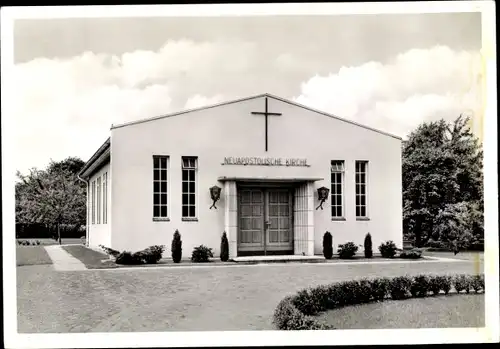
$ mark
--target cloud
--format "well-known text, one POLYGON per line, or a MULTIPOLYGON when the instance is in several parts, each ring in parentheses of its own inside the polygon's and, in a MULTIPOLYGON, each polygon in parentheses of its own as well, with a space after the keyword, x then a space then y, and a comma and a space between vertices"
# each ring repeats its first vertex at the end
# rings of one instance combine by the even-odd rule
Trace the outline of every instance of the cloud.
POLYGON ((238 77, 250 69, 257 59, 253 60, 256 53, 254 44, 245 42, 195 42, 187 40, 167 41, 159 51, 136 51, 117 56, 85 52, 79 56, 64 60, 40 58, 14 66, 13 106, 16 131, 16 168, 24 172, 31 167, 45 167, 50 157, 58 161, 68 156, 80 156, 86 161, 109 134, 109 127, 113 124, 164 114, 184 108, 193 108, 222 101, 224 88, 230 91, 238 81, 238 77), (230 76, 234 79, 233 86, 228 82, 230 76))
POLYGON ((210 97, 208 97, 197 94, 192 97, 189 98, 186 103, 184 109, 193 109, 205 106, 212 105, 223 102, 224 100, 224 96, 220 94, 210 97))
POLYGON ((325 76, 314 76, 302 84, 300 96, 293 98, 299 103, 315 108, 404 137, 422 122, 440 119, 452 120, 462 113, 480 113, 481 100, 478 85, 480 81, 480 58, 479 53, 452 50, 444 46, 437 46, 429 49, 413 49, 400 54, 387 64, 376 62, 370 62, 354 67, 343 67, 336 72, 325 76))
POLYGON ((318 58, 313 62, 290 52, 264 53, 256 43, 236 41, 195 42, 187 40, 167 41, 159 51, 136 51, 117 56, 85 52, 79 56, 64 60, 40 58, 15 66, 13 72, 15 83, 12 87, 15 127, 16 168, 24 172, 31 167, 45 167, 49 159, 60 160, 68 156, 79 156, 86 161, 109 135, 109 127, 114 124, 165 114, 183 109, 190 109, 265 92, 275 93, 286 98, 293 98, 294 91, 302 91, 295 101, 396 134, 404 135, 422 121, 440 117, 453 118, 467 108, 476 110, 478 103, 477 91, 472 88, 477 77, 478 55, 470 52, 457 52, 443 46, 425 50, 411 50, 396 57, 391 63, 369 62, 362 65, 337 69, 328 75, 314 77, 318 64, 324 64, 323 70, 338 65, 318 58))

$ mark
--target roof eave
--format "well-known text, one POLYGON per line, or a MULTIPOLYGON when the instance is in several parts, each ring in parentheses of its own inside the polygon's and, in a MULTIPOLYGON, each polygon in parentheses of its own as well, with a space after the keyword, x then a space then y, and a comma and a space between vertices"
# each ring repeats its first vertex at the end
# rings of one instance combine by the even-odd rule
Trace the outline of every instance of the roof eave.
POLYGON ((85 164, 79 173, 78 176, 84 179, 90 177, 95 169, 101 165, 106 161, 109 160, 110 154, 110 147, 111 143, 109 137, 101 146, 92 156, 85 164))
POLYGON ((267 93, 261 94, 239 99, 206 106, 198 108, 186 110, 170 114, 162 115, 144 119, 129 122, 111 126, 111 129, 114 129, 138 124, 156 120, 168 117, 180 115, 192 112, 204 110, 213 108, 232 104, 250 100, 263 97, 269 97, 280 101, 292 105, 339 120, 347 123, 373 131, 383 135, 391 137, 403 141, 402 137, 383 131, 342 118, 338 116, 315 109, 298 103, 293 101, 289 100, 267 93))

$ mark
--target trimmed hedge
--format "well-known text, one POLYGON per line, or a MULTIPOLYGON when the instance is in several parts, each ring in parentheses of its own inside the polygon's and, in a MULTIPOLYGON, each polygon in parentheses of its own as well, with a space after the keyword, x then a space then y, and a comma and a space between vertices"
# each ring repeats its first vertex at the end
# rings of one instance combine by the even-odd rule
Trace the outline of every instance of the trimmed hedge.
POLYGON ((17 244, 19 245, 28 246, 34 246, 39 245, 42 243, 38 240, 31 241, 29 240, 17 240, 17 244))
POLYGON ((174 263, 180 263, 180 262, 182 258, 182 242, 180 234, 178 230, 175 230, 173 237, 173 239, 171 245, 171 256, 174 263))
POLYGON ((221 244, 220 257, 221 261, 225 262, 228 261, 229 257, 229 245, 226 232, 224 231, 221 238, 221 244))
POLYGON ((323 254, 326 260, 327 259, 332 259, 333 253, 333 247, 332 245, 333 241, 331 233, 327 231, 324 235, 323 238, 323 254))
POLYGON ((405 259, 418 259, 422 258, 422 251, 419 249, 412 249, 410 250, 404 250, 400 253, 399 257, 405 259))
POLYGON ((465 292, 470 293, 472 289, 475 293, 484 292, 484 275, 470 275, 462 274, 454 276, 442 275, 421 275, 412 276, 402 276, 391 278, 383 277, 379 278, 354 280, 341 282, 304 289, 292 296, 288 296, 278 303, 273 316, 273 324, 280 330, 320 330, 335 329, 333 326, 314 317, 321 312, 346 306, 390 299, 396 300, 414 297, 427 297, 441 293, 448 294, 453 284, 457 293, 465 292))
POLYGON ((365 237, 364 244, 364 252, 365 258, 371 258, 373 257, 372 242, 371 234, 369 233, 367 233, 365 237))

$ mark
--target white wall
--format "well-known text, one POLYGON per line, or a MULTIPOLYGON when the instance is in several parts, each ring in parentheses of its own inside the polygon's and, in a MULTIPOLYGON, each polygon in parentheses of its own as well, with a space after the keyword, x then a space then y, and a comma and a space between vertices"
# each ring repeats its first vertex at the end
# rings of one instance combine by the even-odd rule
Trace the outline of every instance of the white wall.
MULTIPOLYGON (((88 242, 89 246, 96 247, 100 245, 111 246, 111 194, 111 167, 109 163, 107 163, 89 178, 89 187, 87 209, 87 216, 88 242), (92 182, 98 179, 99 176, 101 179, 101 217, 100 224, 97 224, 97 210, 96 215, 95 224, 92 224, 92 182), (103 206, 104 208, 103 200, 104 194, 102 185, 103 175, 107 171, 107 193, 108 197, 107 210, 107 224, 103 224, 103 206)), ((97 184, 96 187, 96 195, 98 195, 97 190, 97 184)), ((97 197, 96 197, 95 204, 97 205, 97 197)))
POLYGON ((221 235, 224 228, 224 194, 217 205, 218 209, 208 210, 211 204, 209 188, 214 185, 225 187, 216 179, 221 176, 258 177, 319 177, 325 180, 315 182, 315 189, 324 186, 330 188, 330 160, 346 160, 345 203, 346 221, 331 221, 329 204, 325 203, 325 209, 315 211, 315 253, 322 254, 322 236, 327 229, 332 233, 335 246, 350 240, 362 245, 366 232, 372 233, 374 252, 382 240, 393 240, 402 247, 401 140, 270 98, 269 111, 283 113, 269 118, 269 152, 264 152, 264 116, 251 115, 251 111, 264 111, 264 98, 260 98, 165 118, 154 121, 112 129, 111 136, 111 171, 113 175, 113 189, 111 193, 113 223, 111 232, 113 248, 136 250, 155 244, 167 244, 167 256, 173 232, 178 228, 182 236, 184 256, 190 256, 193 247, 202 244, 208 245, 218 253, 221 235), (198 222, 181 222, 181 156, 198 156, 198 222), (152 220, 153 190, 153 155, 170 155, 169 170, 169 222, 156 222, 152 220), (368 160, 368 209, 369 221, 355 221, 354 173, 354 160, 368 160), (297 158, 306 158, 311 167, 235 166, 222 166, 223 159, 228 156, 242 156, 297 158))

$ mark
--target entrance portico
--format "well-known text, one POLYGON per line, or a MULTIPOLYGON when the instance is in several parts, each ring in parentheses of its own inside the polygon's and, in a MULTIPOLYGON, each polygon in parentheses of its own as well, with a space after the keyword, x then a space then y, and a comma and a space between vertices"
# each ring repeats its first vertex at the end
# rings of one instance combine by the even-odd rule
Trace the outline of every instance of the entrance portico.
POLYGON ((219 178, 219 181, 224 182, 223 199, 225 203, 225 220, 224 224, 229 243, 229 250, 230 256, 239 256, 291 255, 314 256, 314 181, 321 180, 320 178, 236 178, 219 178))

